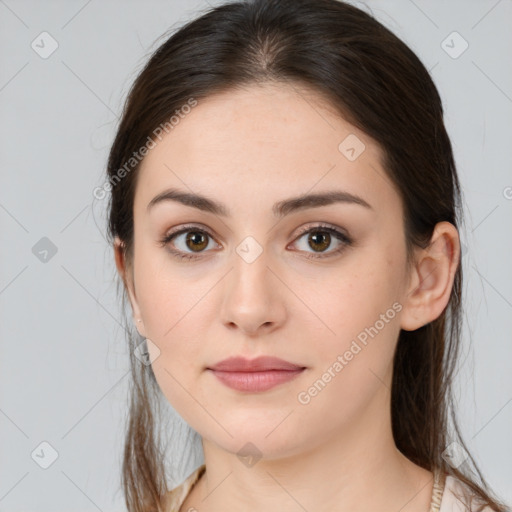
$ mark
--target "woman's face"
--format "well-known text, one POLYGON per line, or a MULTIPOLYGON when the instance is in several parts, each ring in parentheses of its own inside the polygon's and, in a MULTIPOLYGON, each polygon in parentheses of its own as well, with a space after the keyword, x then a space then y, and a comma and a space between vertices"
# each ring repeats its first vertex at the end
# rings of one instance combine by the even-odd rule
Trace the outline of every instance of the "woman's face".
MULTIPOLYGON (((148 340, 153 369, 161 390, 176 411, 204 438, 235 454, 248 443, 269 459, 299 453, 336 436, 346 436, 354 426, 360 436, 387 415, 393 355, 400 328, 401 309, 409 291, 402 205, 398 194, 380 164, 381 152, 371 139, 324 106, 314 93, 286 85, 255 87, 215 95, 200 101, 147 154, 140 169, 134 203, 134 250, 132 304, 139 331, 148 340), (209 368, 233 355, 251 359, 264 355, 274 356, 304 368, 292 378, 269 389, 238 390, 226 385, 209 368), (150 201, 170 189, 185 194, 204 196, 223 210, 203 209, 175 200, 150 201), (184 230, 165 245, 159 243, 168 233, 184 230), (337 193, 331 201, 316 196, 337 193)), ((196 205, 211 206, 198 200, 196 205)))

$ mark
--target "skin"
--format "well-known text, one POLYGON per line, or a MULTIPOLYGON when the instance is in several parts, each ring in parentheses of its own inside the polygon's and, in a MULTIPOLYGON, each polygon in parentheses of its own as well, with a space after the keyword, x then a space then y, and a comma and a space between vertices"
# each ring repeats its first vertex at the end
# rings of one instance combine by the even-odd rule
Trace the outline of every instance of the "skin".
POLYGON ((459 257, 459 242, 456 227, 444 221, 436 226, 429 249, 415 249, 413 265, 407 266, 402 201, 381 165, 382 152, 373 140, 340 117, 317 93, 297 86, 269 84, 217 94, 199 102, 186 117, 151 150, 142 162, 134 203, 134 262, 125 261, 119 239, 114 246, 117 268, 127 287, 138 332, 150 341, 153 370, 164 395, 186 422, 202 436, 206 471, 179 510, 218 511, 323 511, 429 511, 433 474, 409 461, 397 449, 391 432, 390 395, 393 355, 400 329, 414 330, 440 316, 448 302, 459 257), (204 368, 235 354, 245 356, 273 355, 307 368, 296 379, 261 393, 238 392, 227 387, 204 368), (374 325, 396 302, 402 307, 307 405, 298 402, 298 394, 310 388, 365 329, 374 325), (363 198, 372 208, 342 202, 298 211, 279 219, 271 214, 274 203, 296 196, 342 189, 363 198), (170 187, 205 195, 225 205, 232 215, 224 217, 172 201, 160 203, 148 212, 146 207, 153 197, 170 187), (343 244, 333 236, 323 251, 298 230, 326 223, 349 234, 354 242, 335 255, 334 251, 343 244), (182 234, 163 248, 157 242, 172 229, 189 223, 211 232, 199 254, 182 234), (365 150, 352 162, 337 147, 351 133, 365 143, 365 150), (235 250, 246 236, 253 236, 263 252, 249 264, 235 250), (250 467, 240 461, 237 452, 250 441, 263 457, 250 467), (199 258, 183 261, 169 253, 169 246, 199 258), (323 259, 307 259, 307 255, 323 255, 323 259))

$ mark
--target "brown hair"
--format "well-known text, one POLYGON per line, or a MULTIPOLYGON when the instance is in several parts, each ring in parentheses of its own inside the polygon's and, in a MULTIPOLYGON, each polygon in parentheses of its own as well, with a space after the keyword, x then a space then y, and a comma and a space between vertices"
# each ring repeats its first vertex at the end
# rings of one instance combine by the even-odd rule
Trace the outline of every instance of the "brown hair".
MULTIPOLYGON (((228 3, 214 8, 179 29, 156 50, 135 81, 128 95, 118 130, 109 155, 107 172, 111 191, 108 233, 112 242, 116 235, 122 240, 128 266, 133 259, 133 202, 140 161, 132 156, 155 137, 156 130, 193 98, 197 101, 232 88, 272 82, 302 85, 317 91, 347 120, 375 140, 383 150, 385 169, 402 197, 409 255, 413 245, 427 246, 437 222, 448 221, 457 227, 461 216, 460 190, 450 140, 444 125, 442 102, 430 75, 416 55, 398 38, 370 15, 351 5, 335 0, 250 0, 228 3)), ((413 462, 430 471, 440 468, 467 484, 476 497, 496 511, 505 509, 492 495, 473 458, 469 458, 478 476, 468 467, 464 470, 449 466, 442 453, 455 440, 465 449, 457 424, 452 389, 452 380, 458 357, 461 328, 462 269, 460 261, 448 306, 438 319, 412 332, 401 331, 395 353, 391 404, 393 432, 397 448, 413 462)), ((141 341, 129 335, 132 376, 122 475, 126 503, 130 512, 162 510, 162 496, 167 491, 163 451, 157 433, 160 391, 150 365, 143 365, 134 356, 135 346, 141 341)), ((123 287, 123 302, 126 307, 126 291, 123 287)))

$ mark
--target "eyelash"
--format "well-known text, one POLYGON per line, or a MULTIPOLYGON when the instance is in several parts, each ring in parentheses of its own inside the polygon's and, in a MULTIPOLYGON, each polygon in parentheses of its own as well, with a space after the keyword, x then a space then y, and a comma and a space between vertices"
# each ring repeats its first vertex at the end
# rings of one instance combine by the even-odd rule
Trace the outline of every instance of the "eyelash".
MULTIPOLYGON (((351 246, 354 241, 344 233, 335 228, 325 224, 320 224, 313 226, 309 226, 300 231, 295 240, 299 239, 306 234, 312 232, 326 232, 332 235, 343 244, 339 248, 324 255, 311 253, 307 253, 305 257, 309 259, 322 259, 334 256, 341 253, 347 246, 351 246)), ((159 246, 164 247, 170 243, 172 239, 184 233, 191 232, 195 232, 204 234, 213 239, 215 238, 208 231, 193 225, 187 225, 176 231, 166 234, 163 238, 159 240, 159 246)), ((170 253, 175 257, 180 259, 193 260, 200 258, 200 252, 196 255, 185 253, 173 249, 169 249, 170 253)))

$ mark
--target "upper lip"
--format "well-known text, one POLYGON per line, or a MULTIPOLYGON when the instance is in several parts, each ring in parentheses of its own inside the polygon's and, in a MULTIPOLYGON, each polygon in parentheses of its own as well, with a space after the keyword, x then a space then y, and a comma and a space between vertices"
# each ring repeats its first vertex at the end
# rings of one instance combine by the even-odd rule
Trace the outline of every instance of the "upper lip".
POLYGON ((294 370, 303 369, 304 367, 281 359, 276 357, 265 356, 261 356, 254 359, 248 359, 241 357, 231 357, 219 362, 212 366, 208 367, 208 369, 219 371, 242 372, 252 372, 274 370, 294 370))

